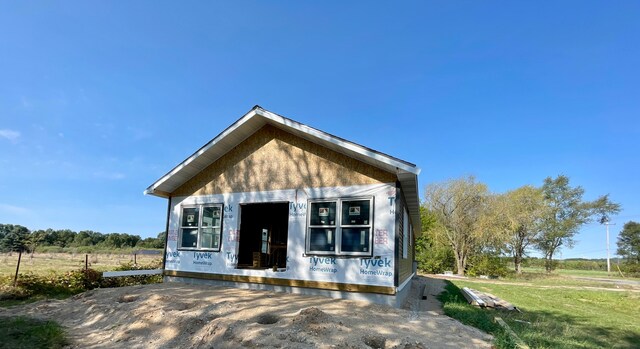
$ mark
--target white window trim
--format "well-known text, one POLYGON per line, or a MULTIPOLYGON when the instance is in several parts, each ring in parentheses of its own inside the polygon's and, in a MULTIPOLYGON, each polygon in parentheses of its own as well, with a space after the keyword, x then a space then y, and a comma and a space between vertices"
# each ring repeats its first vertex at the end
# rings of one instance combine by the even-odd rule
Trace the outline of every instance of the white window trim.
POLYGON ((180 212, 178 224, 179 224, 178 249, 180 251, 201 251, 220 252, 221 250, 223 238, 222 239, 223 231, 224 203, 209 203, 205 204, 180 205, 180 212), (202 223, 203 213, 205 207, 216 207, 216 206, 220 207, 220 227, 219 225, 220 232, 218 248, 201 248, 202 223), (195 227, 186 227, 182 225, 183 221, 184 208, 198 208, 198 225, 195 227), (193 229, 197 229, 197 247, 182 247, 182 237, 184 229, 193 229))
POLYGON ((309 199, 307 203, 307 219, 305 239, 305 255, 319 255, 340 256, 369 257, 373 256, 374 213, 374 197, 342 197, 338 198, 309 199), (369 243, 367 252, 344 252, 341 250, 342 240, 342 228, 364 228, 366 227, 369 229, 369 243), (342 201, 369 201, 369 224, 363 225, 342 224, 342 201), (313 251, 309 248, 311 244, 310 233, 310 228, 326 228, 335 230, 335 251, 313 251), (336 220, 334 225, 315 225, 311 226, 311 208, 313 203, 322 203, 325 202, 336 202, 336 220))

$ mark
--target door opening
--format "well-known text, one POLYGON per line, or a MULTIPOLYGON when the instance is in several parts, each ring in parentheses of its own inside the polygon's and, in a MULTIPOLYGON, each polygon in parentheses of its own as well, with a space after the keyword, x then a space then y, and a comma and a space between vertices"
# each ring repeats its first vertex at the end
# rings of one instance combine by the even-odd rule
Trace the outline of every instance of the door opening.
POLYGON ((240 205, 240 235, 237 268, 252 268, 256 269, 279 268, 285 268, 287 248, 289 203, 256 203, 254 204, 246 204, 240 205))

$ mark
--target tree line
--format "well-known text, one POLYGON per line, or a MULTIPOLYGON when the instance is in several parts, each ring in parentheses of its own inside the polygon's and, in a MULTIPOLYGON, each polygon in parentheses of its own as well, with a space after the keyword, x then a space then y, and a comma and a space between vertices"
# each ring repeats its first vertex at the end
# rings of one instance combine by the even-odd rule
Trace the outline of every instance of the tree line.
MULTIPOLYGON (((608 195, 603 195, 592 201, 583 199, 584 189, 579 186, 572 186, 568 177, 560 175, 555 178, 547 177, 540 187, 527 185, 501 194, 490 193, 486 184, 480 183, 473 176, 427 185, 425 192, 425 198, 421 206, 423 233, 418 239, 416 247, 416 258, 421 269, 430 272, 441 272, 445 270, 455 270, 460 276, 468 272, 497 273, 495 269, 504 266, 504 256, 511 256, 516 273, 521 273, 524 259, 531 251, 537 251, 543 256, 545 270, 550 271, 555 269, 557 261, 553 260, 564 247, 573 247, 576 235, 583 225, 594 222, 605 224, 609 222, 611 217, 621 211, 621 205, 611 201, 608 195)), ((634 225, 630 223, 626 224, 618 242, 618 253, 629 263, 640 263, 639 233, 624 234, 627 229, 640 231, 640 225, 634 225), (631 243, 624 243, 624 239, 637 242, 634 250, 631 243)))
POLYGON ((20 251, 27 252, 35 252, 38 247, 42 247, 53 246, 62 248, 77 247, 95 247, 99 249, 144 248, 163 248, 165 240, 165 232, 161 232, 155 238, 151 237, 143 239, 138 235, 134 235, 125 233, 111 233, 105 234, 89 230, 85 230, 78 232, 67 229, 56 230, 52 229, 30 231, 29 229, 21 225, 7 224, 0 224, 0 252, 20 251))

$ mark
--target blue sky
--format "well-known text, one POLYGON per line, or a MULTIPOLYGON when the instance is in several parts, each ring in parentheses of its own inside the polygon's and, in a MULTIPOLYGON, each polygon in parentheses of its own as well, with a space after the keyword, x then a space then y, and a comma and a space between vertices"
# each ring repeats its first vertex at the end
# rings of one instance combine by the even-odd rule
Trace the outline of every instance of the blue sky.
MULTIPOLYGON (((499 2, 456 1, 376 2, 249 2, 63 2, 2 2, 0 12, 0 223, 22 224, 32 229, 51 228, 133 233, 152 237, 165 228, 166 200, 143 196, 141 191, 257 104, 306 124, 420 165, 420 191, 429 183, 472 174, 498 193, 527 184, 540 185, 545 177, 564 174, 586 189, 585 200, 609 193, 625 210, 613 220, 612 249, 621 226, 628 220, 640 221, 640 68, 640 3, 636 1, 499 2)), ((561 257, 605 257, 604 227, 593 223, 582 230, 574 250, 564 249, 561 257)))

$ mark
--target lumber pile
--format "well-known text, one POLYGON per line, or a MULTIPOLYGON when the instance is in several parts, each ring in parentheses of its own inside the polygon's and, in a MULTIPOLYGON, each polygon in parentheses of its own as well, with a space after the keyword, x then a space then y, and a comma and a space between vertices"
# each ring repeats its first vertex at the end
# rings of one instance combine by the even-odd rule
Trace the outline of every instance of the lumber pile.
POLYGON ((502 299, 491 294, 464 287, 462 290, 462 293, 469 303, 483 308, 487 307, 497 309, 510 310, 514 310, 519 311, 515 306, 508 302, 502 299))

